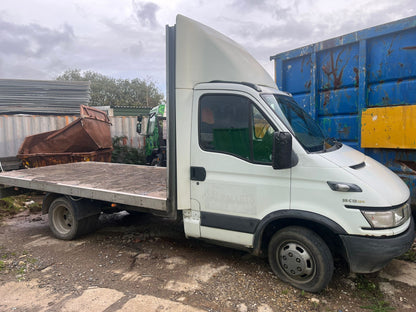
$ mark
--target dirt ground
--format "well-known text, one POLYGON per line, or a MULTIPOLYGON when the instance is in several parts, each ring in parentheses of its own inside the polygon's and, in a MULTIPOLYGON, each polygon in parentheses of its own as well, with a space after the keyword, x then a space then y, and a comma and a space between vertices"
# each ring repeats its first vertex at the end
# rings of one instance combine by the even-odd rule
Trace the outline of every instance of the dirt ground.
POLYGON ((281 311, 416 311, 416 279, 395 281, 388 277, 400 275, 397 270, 409 264, 408 270, 416 270, 413 263, 395 261, 394 265, 379 273, 366 275, 349 275, 342 263, 337 263, 333 279, 328 288, 319 294, 311 294, 296 289, 282 282, 273 275, 265 259, 254 257, 244 252, 213 245, 201 241, 185 239, 181 223, 145 215, 135 216, 123 212, 112 215, 101 215, 100 228, 95 232, 74 241, 62 241, 54 238, 48 227, 47 217, 27 210, 14 216, 3 219, 0 226, 0 311, 227 311, 254 311, 258 312, 281 311))

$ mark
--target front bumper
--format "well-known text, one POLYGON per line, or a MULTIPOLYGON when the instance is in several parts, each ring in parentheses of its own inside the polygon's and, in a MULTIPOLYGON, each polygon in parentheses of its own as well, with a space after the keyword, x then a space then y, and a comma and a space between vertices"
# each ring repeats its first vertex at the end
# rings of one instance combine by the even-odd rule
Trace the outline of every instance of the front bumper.
POLYGON ((413 218, 411 218, 410 227, 403 233, 393 237, 364 237, 358 236, 340 235, 344 245, 346 252, 347 259, 351 272, 358 273, 368 273, 375 272, 381 269, 394 258, 403 254, 410 248, 414 241, 415 237, 415 231, 413 218))

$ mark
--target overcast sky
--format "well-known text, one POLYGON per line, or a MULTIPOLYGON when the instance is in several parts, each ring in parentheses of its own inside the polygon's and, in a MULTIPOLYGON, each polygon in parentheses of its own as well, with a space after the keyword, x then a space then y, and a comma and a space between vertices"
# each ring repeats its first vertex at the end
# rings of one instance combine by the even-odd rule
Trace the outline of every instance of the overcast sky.
POLYGON ((175 16, 179 13, 201 22, 225 34, 243 46, 273 75, 273 63, 268 59, 271 55, 369 27, 416 15, 416 0, 220 0, 198 0, 190 1, 168 0, 152 1, 121 0, 0 0, 0 78, 53 79, 68 69, 92 70, 116 78, 151 78, 161 90, 165 92, 165 24, 175 24, 175 16))

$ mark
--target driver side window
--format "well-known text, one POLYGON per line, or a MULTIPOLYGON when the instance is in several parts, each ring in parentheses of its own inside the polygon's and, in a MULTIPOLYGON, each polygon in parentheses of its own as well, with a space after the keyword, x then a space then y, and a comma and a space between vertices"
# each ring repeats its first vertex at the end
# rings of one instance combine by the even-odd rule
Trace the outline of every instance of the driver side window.
POLYGON ((272 159, 273 135, 275 131, 264 117, 258 110, 254 105, 253 108, 253 160, 256 162, 267 163, 271 163, 272 159))
POLYGON ((258 163, 270 164, 271 160, 273 141, 273 134, 275 130, 259 111, 251 100, 243 96, 224 94, 212 94, 201 97, 199 105, 199 144, 202 149, 208 151, 229 154, 248 161, 258 163))

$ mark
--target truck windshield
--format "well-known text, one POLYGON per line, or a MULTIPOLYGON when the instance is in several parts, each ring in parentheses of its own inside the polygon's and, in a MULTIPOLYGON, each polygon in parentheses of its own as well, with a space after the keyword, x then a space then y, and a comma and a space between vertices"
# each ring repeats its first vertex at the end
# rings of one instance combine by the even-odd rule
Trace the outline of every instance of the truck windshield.
POLYGON ((279 118, 286 126, 304 148, 308 152, 325 152, 337 149, 342 146, 342 144, 333 139, 329 139, 323 132, 319 126, 304 110, 299 107, 292 97, 279 94, 262 94, 262 97, 265 101, 273 110, 279 118))

